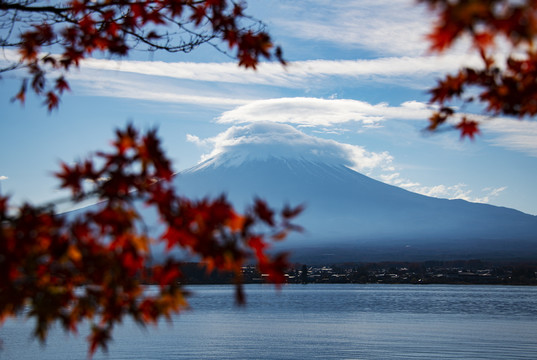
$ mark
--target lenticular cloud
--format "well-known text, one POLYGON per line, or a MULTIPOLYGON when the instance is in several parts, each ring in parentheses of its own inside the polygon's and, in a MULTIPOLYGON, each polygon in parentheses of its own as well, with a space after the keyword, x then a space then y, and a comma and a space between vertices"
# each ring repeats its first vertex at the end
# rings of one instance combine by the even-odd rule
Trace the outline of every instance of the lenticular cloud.
POLYGON ((278 98, 253 101, 225 112, 216 120, 220 123, 229 124, 239 124, 268 121, 272 122, 294 124, 306 126, 330 126, 352 122, 360 123, 366 126, 380 125, 383 121, 393 119, 422 120, 431 116, 431 111, 426 104, 415 101, 409 101, 396 106, 391 106, 385 103, 381 103, 373 105, 363 101, 348 99, 328 99, 296 97, 298 98, 278 98))
POLYGON ((315 126, 329 126, 354 121, 366 123, 374 123, 382 120, 382 109, 386 105, 372 105, 358 100, 336 99, 301 98, 278 98, 276 99, 270 99, 254 101, 225 112, 218 118, 218 122, 223 123, 247 123, 268 121, 282 123, 288 123, 315 126))

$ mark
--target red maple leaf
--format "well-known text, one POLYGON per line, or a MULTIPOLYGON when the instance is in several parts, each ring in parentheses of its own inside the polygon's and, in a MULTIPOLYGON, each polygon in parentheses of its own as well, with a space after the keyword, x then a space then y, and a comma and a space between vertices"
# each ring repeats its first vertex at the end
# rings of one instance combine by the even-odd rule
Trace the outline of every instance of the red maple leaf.
POLYGON ((70 91, 70 88, 67 82, 63 76, 62 76, 56 80, 56 84, 55 88, 57 89, 60 94, 62 94, 65 90, 70 91))
POLYGON ((456 128, 460 130, 461 135, 461 139, 467 136, 471 139, 474 139, 474 135, 479 134, 479 129, 478 125, 479 125, 476 121, 470 120, 469 120, 465 117, 464 116, 462 120, 458 125, 457 123, 456 128))

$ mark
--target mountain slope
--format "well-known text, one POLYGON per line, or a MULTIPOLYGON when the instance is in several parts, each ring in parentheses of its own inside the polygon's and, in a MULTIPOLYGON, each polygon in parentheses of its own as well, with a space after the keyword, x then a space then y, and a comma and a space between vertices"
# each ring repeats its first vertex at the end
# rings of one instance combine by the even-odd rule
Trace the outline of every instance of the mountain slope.
POLYGON ((178 175, 176 179, 177 187, 188 196, 216 196, 225 192, 239 209, 257 196, 266 199, 274 208, 289 203, 293 205, 304 203, 307 208, 297 221, 307 229, 304 234, 295 236, 285 242, 282 247, 291 249, 295 260, 320 262, 441 259, 456 258, 481 258, 524 259, 537 258, 537 217, 525 214, 515 210, 488 205, 471 203, 461 200, 448 200, 427 197, 376 181, 350 169, 333 158, 311 154, 302 156, 293 151, 271 151, 266 143, 261 151, 254 145, 250 144, 247 148, 226 152, 178 175), (254 154, 269 154, 260 157, 254 154))

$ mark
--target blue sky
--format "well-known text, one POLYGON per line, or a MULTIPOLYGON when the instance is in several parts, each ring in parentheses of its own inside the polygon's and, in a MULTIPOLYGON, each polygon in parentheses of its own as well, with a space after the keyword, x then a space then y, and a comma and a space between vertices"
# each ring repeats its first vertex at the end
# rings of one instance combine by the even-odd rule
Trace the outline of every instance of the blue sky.
MULTIPOLYGON (((455 71, 462 64, 480 64, 477 58, 468 51, 463 41, 452 51, 440 57, 428 55, 425 38, 432 16, 411 0, 371 0, 336 2, 309 0, 270 0, 270 7, 265 0, 249 1, 248 12, 266 23, 274 41, 282 46, 289 65, 285 68, 275 63, 262 64, 256 72, 243 70, 230 58, 207 45, 189 54, 149 53, 135 50, 127 59, 96 59, 87 61, 69 77, 72 92, 64 96, 59 110, 48 114, 40 100, 30 97, 24 107, 9 101, 19 89, 21 72, 5 73, 0 81, 0 99, 2 106, 0 141, 0 181, 2 193, 11 195, 15 202, 28 201, 39 204, 63 197, 56 189, 59 183, 52 175, 61 161, 71 162, 85 158, 89 153, 106 148, 113 137, 113 130, 131 122, 143 130, 156 127, 176 170, 188 168, 222 148, 235 127, 269 121, 288 124, 308 136, 328 140, 346 149, 350 161, 357 170, 376 179, 427 195, 448 198, 458 198, 514 208, 537 215, 537 193, 534 188, 537 171, 537 122, 502 118, 484 121, 481 135, 474 141, 461 141, 456 131, 426 135, 423 131, 430 113, 427 91, 443 73, 455 71)), ((12 58, 13 52, 4 49, 0 61, 12 58)))

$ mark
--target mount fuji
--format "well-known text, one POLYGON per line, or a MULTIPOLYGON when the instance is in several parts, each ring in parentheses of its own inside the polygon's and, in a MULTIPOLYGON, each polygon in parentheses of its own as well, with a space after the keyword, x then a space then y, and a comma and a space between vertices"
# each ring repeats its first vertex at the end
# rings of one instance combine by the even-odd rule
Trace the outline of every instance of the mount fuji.
POLYGON ((178 174, 175 179, 177 188, 186 195, 193 197, 216 196, 225 193, 239 211, 256 196, 265 199, 274 209, 289 204, 293 205, 304 204, 306 209, 295 221, 306 229, 304 233, 293 235, 279 245, 279 249, 290 250, 292 260, 311 263, 334 263, 348 261, 404 261, 474 259, 505 260, 537 260, 537 217, 512 209, 461 200, 451 200, 428 197, 377 181, 352 169, 347 149, 336 146, 341 144, 306 135, 290 126, 281 124, 259 123, 240 127, 233 127, 220 141, 220 147, 199 164, 178 174))

